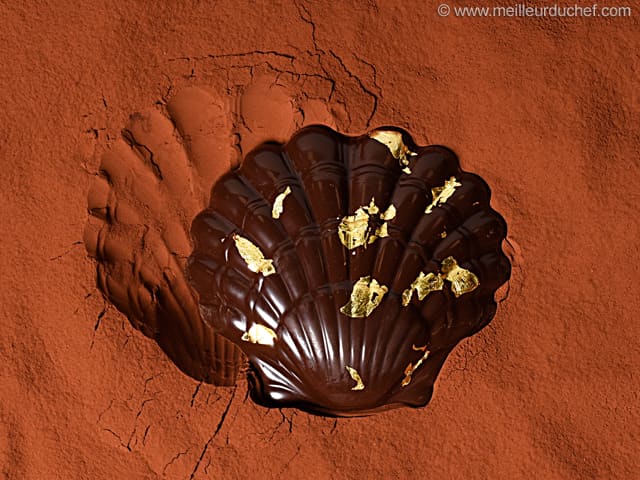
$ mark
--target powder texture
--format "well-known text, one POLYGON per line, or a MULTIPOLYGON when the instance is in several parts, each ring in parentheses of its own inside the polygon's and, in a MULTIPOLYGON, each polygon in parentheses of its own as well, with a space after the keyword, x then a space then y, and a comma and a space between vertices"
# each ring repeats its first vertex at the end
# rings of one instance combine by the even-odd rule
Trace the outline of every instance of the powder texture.
MULTIPOLYGON (((638 90, 639 10, 630 18, 475 18, 438 17, 437 2, 285 2, 279 5, 251 2, 97 2, 76 3, 63 0, 44 4, 0 3, 0 303, 0 477, 11 479, 72 478, 114 479, 297 478, 532 478, 640 478, 637 450, 640 422, 637 406, 637 366, 640 361, 640 301, 631 286, 637 275, 640 190, 638 90), (476 172, 492 186, 492 204, 508 221, 512 277, 492 325, 459 346, 446 363, 427 409, 392 411, 364 419, 324 419, 288 409, 268 410, 244 401, 245 381, 234 388, 202 384, 179 371, 158 344, 134 328, 120 311, 105 304, 96 286, 96 266, 83 245, 88 196, 108 155, 133 151, 121 131, 136 124, 135 139, 171 116, 186 123, 162 126, 168 142, 153 146, 154 163, 162 148, 188 147, 192 158, 210 155, 227 168, 257 144, 267 140, 284 141, 301 126, 321 122, 353 136, 393 124, 410 131, 419 145, 440 144, 453 148, 465 170, 476 172), (187 116, 171 108, 174 97, 197 90, 187 116), (173 133, 190 129, 190 140, 173 133)), ((188 250, 186 238, 167 239, 155 233, 148 240, 171 246, 149 275, 155 279, 170 257, 177 260, 188 250)), ((208 179, 190 186, 207 196, 207 182, 218 174, 193 172, 208 179)), ((164 218, 188 226, 190 220, 177 212, 164 211, 164 218)), ((158 168, 167 182, 173 180, 158 158, 158 168)), ((154 208, 154 192, 145 200, 154 208)))

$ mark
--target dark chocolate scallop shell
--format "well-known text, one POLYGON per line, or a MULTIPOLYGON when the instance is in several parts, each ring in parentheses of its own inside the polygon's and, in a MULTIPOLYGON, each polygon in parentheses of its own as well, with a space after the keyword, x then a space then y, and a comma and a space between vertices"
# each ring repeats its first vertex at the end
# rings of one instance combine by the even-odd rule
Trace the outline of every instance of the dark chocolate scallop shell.
POLYGON ((430 401, 436 377, 450 351, 462 339, 476 333, 490 322, 496 311, 495 292, 510 277, 510 263, 500 248, 507 232, 505 220, 490 207, 490 189, 479 176, 461 170, 455 153, 442 146, 416 147, 406 132, 385 128, 360 137, 348 137, 320 125, 300 129, 286 144, 264 144, 247 155, 241 167, 223 176, 213 187, 209 207, 196 216, 191 231, 195 247, 187 265, 187 276, 197 292, 202 316, 215 330, 242 348, 250 361, 251 397, 266 407, 294 407, 321 414, 345 416, 366 414, 400 406, 422 407, 430 401))

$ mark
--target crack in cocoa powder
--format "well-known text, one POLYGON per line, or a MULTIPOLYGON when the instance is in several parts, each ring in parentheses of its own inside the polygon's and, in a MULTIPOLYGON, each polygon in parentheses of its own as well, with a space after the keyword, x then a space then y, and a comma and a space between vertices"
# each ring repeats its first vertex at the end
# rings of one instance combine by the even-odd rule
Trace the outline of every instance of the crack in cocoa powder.
MULTIPOLYGON (((91 351, 94 345, 95 341, 96 332, 100 326, 102 320, 106 314, 110 305, 107 301, 103 299, 103 306, 102 310, 98 313, 96 321, 93 328, 92 337, 89 350, 91 351)), ((84 297, 87 298, 89 297, 84 297)))
POLYGON ((198 56, 191 56, 173 57, 168 59, 169 62, 180 60, 199 61, 208 58, 218 59, 223 58, 240 58, 258 55, 262 55, 266 56, 271 55, 283 58, 286 58, 292 61, 296 58, 294 55, 288 54, 273 50, 254 50, 252 51, 222 54, 210 54, 198 56))
MULTIPOLYGON (((146 404, 156 399, 154 398, 148 398, 143 400, 134 419, 134 425, 127 442, 126 447, 128 451, 132 451, 132 443, 136 434, 138 426, 137 425, 139 419, 143 412, 144 408, 146 404)), ((134 445, 137 444, 137 440, 134 445)))
POLYGON ((296 413, 294 410, 288 418, 282 410, 282 408, 278 408, 279 413, 281 417, 278 423, 272 430, 270 435, 268 439, 269 442, 273 440, 273 439, 280 429, 285 423, 288 424, 288 433, 292 433, 293 429, 293 419, 296 413))
POLYGON ((293 455, 284 465, 277 476, 279 479, 283 473, 287 470, 292 462, 299 454, 301 449, 301 445, 298 445, 296 451, 293 455))
POLYGON ((372 98, 373 104, 372 108, 366 123, 366 128, 370 128, 371 122, 377 111, 378 105, 378 95, 377 95, 365 86, 360 77, 352 73, 347 67, 341 57, 336 54, 333 50, 329 50, 329 54, 337 60, 346 74, 357 82, 361 89, 372 98))
MULTIPOLYGON (((377 71, 374 65, 361 58, 354 55, 355 58, 362 63, 367 65, 372 68, 373 72, 374 84, 379 93, 377 94, 367 87, 359 76, 351 72, 339 55, 332 50, 327 51, 338 63, 342 69, 350 78, 354 79, 362 91, 371 97, 373 103, 370 114, 367 119, 365 128, 369 128, 372 120, 377 111, 379 100, 379 95, 381 96, 381 90, 377 83, 377 71)), ((320 67, 329 79, 330 75, 327 69, 323 64, 323 55, 328 54, 325 50, 320 48, 317 37, 317 27, 308 9, 301 2, 295 1, 296 8, 302 21, 311 26, 311 38, 315 53, 307 52, 317 58, 320 67)))
POLYGON ((193 407, 194 405, 195 400, 203 383, 202 381, 200 382, 199 382, 195 389, 195 390, 192 395, 190 403, 190 407, 193 407))
MULTIPOLYGON (((138 442, 138 437, 136 434, 138 431, 138 422, 144 411, 147 404, 156 399, 156 396, 163 392, 158 390, 149 397, 144 399, 139 405, 133 421, 133 426, 127 438, 126 443, 121 434, 109 426, 103 426, 102 430, 108 432, 117 439, 121 447, 125 448, 129 452, 133 451, 138 442)), ((111 399, 108 405, 98 416, 96 421, 96 425, 100 425, 105 414, 113 408, 116 399, 111 399)), ((145 379, 142 396, 146 396, 149 383, 156 378, 165 374, 161 372, 145 379)), ((147 424, 142 435, 141 440, 142 446, 146 445, 146 440, 152 424, 147 424)), ((132 411, 127 402, 133 401, 134 393, 130 393, 132 394, 125 400, 123 405, 127 410, 132 411)))
POLYGON ((193 479, 210 445, 222 428, 235 396, 237 390, 237 386, 234 386, 228 402, 222 414, 215 430, 209 438, 203 447, 199 457, 196 462, 194 467, 189 477, 189 480, 193 479))
MULTIPOLYGON (((349 81, 345 84, 340 84, 340 88, 347 88, 350 83, 370 99, 371 106, 364 122, 364 128, 369 128, 377 112, 382 95, 382 91, 377 79, 377 69, 373 64, 358 56, 353 56, 357 61, 372 69, 373 87, 369 86, 359 75, 351 70, 340 55, 334 50, 325 51, 320 45, 317 36, 317 28, 308 9, 299 2, 295 2, 299 17, 311 27, 312 50, 306 50, 290 45, 297 53, 285 52, 277 50, 258 50, 230 53, 210 53, 205 55, 173 57, 166 61, 173 62, 178 61, 199 62, 210 60, 220 64, 222 68, 227 70, 227 93, 233 95, 233 89, 230 84, 229 72, 234 69, 247 69, 250 77, 254 79, 254 68, 262 64, 278 76, 286 74, 295 79, 315 78, 327 83, 331 90, 324 97, 309 97, 306 92, 299 92, 300 97, 313 98, 321 98, 328 104, 333 102, 343 107, 348 120, 348 129, 352 123, 347 98, 334 98, 338 85, 336 80, 339 72, 346 74, 349 81), (286 62, 279 65, 272 61, 286 62), (328 59, 336 64, 332 66, 328 59)), ((231 113, 234 117, 232 135, 239 137, 236 145, 242 154, 241 133, 238 129, 238 124, 251 131, 236 107, 231 113)))
POLYGON ((332 427, 329 433, 330 435, 334 433, 336 430, 338 423, 338 419, 335 419, 333 423, 332 427))
POLYGON ((150 425, 149 423, 145 429, 143 436, 142 441, 143 446, 146 446, 146 441, 148 433, 151 427, 151 423, 150 425))
POLYGON ((165 464, 162 470, 162 476, 166 475, 166 470, 177 460, 182 456, 187 454, 190 450, 191 449, 186 449, 186 450, 179 452, 173 457, 171 458, 167 464, 165 464))
POLYGON ((129 130, 123 128, 122 133, 122 137, 125 141, 141 158, 145 162, 149 164, 153 172, 161 182, 164 178, 159 165, 155 160, 153 151, 148 146, 137 141, 133 133, 129 130))
POLYGON ((49 260, 52 261, 60 259, 72 252, 76 246, 85 244, 81 241, 74 241, 67 250, 60 254, 56 256, 50 258, 49 260))

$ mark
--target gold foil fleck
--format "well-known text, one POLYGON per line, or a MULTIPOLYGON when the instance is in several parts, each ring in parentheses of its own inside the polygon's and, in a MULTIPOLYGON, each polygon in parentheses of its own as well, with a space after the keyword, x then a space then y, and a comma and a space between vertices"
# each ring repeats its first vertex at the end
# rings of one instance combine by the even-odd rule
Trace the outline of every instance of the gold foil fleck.
POLYGON ((418 299, 422 301, 428 294, 434 291, 438 291, 443 289, 444 282, 441 276, 431 272, 425 275, 422 271, 418 276, 410 286, 410 287, 403 292, 402 297, 402 305, 406 306, 410 303, 414 290, 418 297, 418 299))
POLYGON ((422 347, 416 347, 414 344, 412 347, 414 351, 423 351, 424 355, 417 361, 415 365, 411 363, 406 367, 404 373, 405 377, 400 385, 403 387, 405 387, 411 382, 413 373, 417 370, 428 357, 430 353, 427 349, 426 345, 422 347))
POLYGON ((243 334, 241 338, 242 340, 250 343, 270 346, 274 346, 277 336, 275 332, 271 328, 258 324, 253 324, 248 331, 243 334))
POLYGON ((376 236, 380 238, 388 237, 388 224, 389 223, 385 222, 376 230, 376 234, 372 238, 369 243, 373 243, 375 236, 376 236))
POLYGON ((265 258, 263 253, 257 246, 247 239, 234 233, 233 238, 236 247, 238 251, 250 270, 257 273, 262 273, 265 277, 275 273, 275 268, 273 265, 273 260, 265 258))
POLYGON ((345 366, 346 369, 353 380, 356 381, 356 385, 350 390, 357 391, 362 390, 366 387, 365 386, 359 374, 355 368, 349 366, 345 366))
POLYGON ((476 289, 479 285, 479 279, 475 274, 468 270, 460 267, 454 257, 450 256, 442 261, 441 269, 443 273, 444 278, 451 283, 451 289, 455 296, 459 297, 476 289))
POLYGON ((283 212, 284 208, 283 203, 285 199, 291 192, 291 188, 287 185, 286 189, 275 198, 272 210, 272 217, 277 220, 283 212))
POLYGON ((402 134, 396 131, 380 130, 375 130, 369 133, 369 137, 385 145, 390 151, 393 157, 399 160, 402 171, 411 175, 411 171, 409 167, 409 161, 407 156, 416 156, 418 153, 411 152, 407 146, 403 143, 402 134))
POLYGON ((388 236, 388 226, 386 222, 374 229, 370 222, 371 219, 377 217, 382 220, 390 220, 394 218, 396 214, 396 208, 391 204, 385 212, 381 213, 379 208, 375 203, 375 198, 372 198, 369 206, 362 206, 357 209, 354 214, 343 217, 338 227, 338 233, 341 243, 350 250, 362 246, 366 246, 375 242, 380 237, 384 237, 388 236))
POLYGON ((387 221, 391 220, 395 217, 397 212, 396 208, 392 203, 385 212, 380 215, 380 218, 385 221, 387 221))
POLYGON ((364 207, 366 208, 369 215, 378 215, 380 210, 379 209, 376 205, 375 202, 375 197, 372 197, 372 198, 368 207, 364 207))
POLYGON ((385 285, 380 285, 375 279, 371 279, 369 275, 361 278, 355 283, 349 301, 339 310, 344 314, 353 318, 363 318, 369 316, 373 311, 381 302, 388 289, 385 285))
MULTIPOLYGON (((385 221, 376 229, 375 237, 383 238, 389 236, 388 229, 388 222, 394 218, 395 218, 397 211, 394 205, 391 204, 386 211, 380 214, 380 219, 385 221)), ((373 243, 374 239, 369 241, 369 243, 373 243)))
POLYGON ((432 188, 432 195, 433 199, 431 204, 426 208, 425 213, 430 214, 437 205, 443 204, 452 196, 455 191, 457 187, 461 186, 461 183, 457 181, 453 175, 450 179, 445 181, 444 185, 440 187, 436 187, 432 188))
POLYGON ((444 239, 445 238, 447 237, 447 233, 446 231, 442 231, 440 234, 440 237, 444 239))
POLYGON ((366 207, 361 207, 356 210, 354 215, 345 216, 341 221, 338 227, 338 234, 342 244, 349 249, 353 249, 366 244, 368 239, 369 225, 369 216, 365 210, 366 207))

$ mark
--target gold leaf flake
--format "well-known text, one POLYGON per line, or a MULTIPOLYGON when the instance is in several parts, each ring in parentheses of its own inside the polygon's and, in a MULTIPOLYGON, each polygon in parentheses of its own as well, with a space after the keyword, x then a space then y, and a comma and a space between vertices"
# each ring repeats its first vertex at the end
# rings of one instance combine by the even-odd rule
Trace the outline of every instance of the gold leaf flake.
POLYGON ((275 342, 277 339, 277 334, 270 328, 259 324, 255 324, 250 327, 250 329, 242 335, 241 339, 244 341, 256 344, 271 346, 274 346, 275 342))
POLYGON ((283 212, 284 208, 283 203, 285 199, 291 192, 291 188, 287 185, 286 189, 275 198, 272 210, 272 217, 277 220, 283 212))
POLYGON ((390 151, 393 157, 400 161, 400 165, 405 173, 410 174, 409 161, 406 156, 416 156, 418 153, 411 152, 407 146, 403 143, 402 134, 396 131, 380 130, 375 130, 369 133, 369 137, 385 145, 390 151))
POLYGON ((355 391, 362 390, 366 387, 365 386, 359 374, 355 368, 349 366, 345 366, 346 369, 353 380, 357 382, 357 383, 351 390, 355 391))
POLYGON ((370 276, 362 277, 355 283, 349 301, 339 310, 344 314, 353 318, 363 318, 369 316, 373 311, 381 302, 384 296, 388 291, 387 287, 378 283, 375 279, 371 279, 370 276))
POLYGON ((461 183, 457 181, 453 175, 449 180, 446 180, 444 185, 440 187, 436 187, 432 188, 432 195, 433 199, 431 204, 426 208, 425 213, 430 214, 437 205, 443 204, 452 196, 455 191, 457 187, 461 186, 461 183))
MULTIPOLYGON (((388 237, 388 224, 389 223, 385 222, 376 230, 376 236, 381 238, 386 237, 388 237)), ((370 243, 374 243, 371 240, 370 243)))
POLYGON ((451 283, 451 289, 455 296, 459 297, 476 289, 479 285, 479 279, 475 274, 468 270, 460 267, 454 257, 450 256, 442 261, 441 269, 443 273, 444 278, 451 283))
POLYGON ((389 221, 394 218, 396 214, 396 206, 390 205, 385 212, 381 213, 379 208, 375 203, 375 198, 372 198, 369 206, 362 206, 357 209, 354 214, 343 217, 338 227, 338 233, 341 243, 350 250, 362 246, 366 246, 373 243, 380 237, 384 237, 388 236, 388 226, 386 222, 374 229, 370 222, 377 219, 389 221))
POLYGON ((380 218, 385 221, 387 221, 391 220, 395 217, 397 212, 396 208, 392 203, 385 212, 380 215, 380 218))
POLYGON ((445 238, 447 237, 447 233, 446 231, 442 231, 440 234, 440 237, 444 239, 445 238))
POLYGON ((403 292, 402 297, 402 305, 406 306, 410 303, 414 290, 416 293, 419 300, 423 300, 428 294, 434 291, 442 290, 444 282, 441 276, 431 272, 425 275, 422 271, 418 276, 410 286, 410 287, 403 292))
POLYGON ((262 273, 265 277, 275 273, 275 269, 273 265, 273 260, 265 258, 263 253, 260 248, 247 239, 234 233, 233 238, 236 247, 238 251, 250 270, 257 273, 262 273))
POLYGON ((371 201, 368 207, 365 207, 369 215, 378 215, 379 213, 379 208, 376 206, 374 197, 372 197, 371 201))
MULTIPOLYGON (((391 204, 386 211, 380 214, 380 219, 385 221, 376 229, 375 236, 379 238, 389 237, 388 228, 388 222, 394 218, 395 218, 397 212, 395 206, 391 204)), ((368 243, 373 243, 374 239, 368 243)))
POLYGON ((366 244, 368 239, 369 223, 369 216, 363 207, 359 207, 356 211, 354 215, 345 216, 341 221, 338 227, 338 235, 343 245, 349 249, 353 249, 366 244))
POLYGON ((411 363, 406 367, 404 373, 405 377, 400 385, 403 387, 407 386, 411 382, 413 373, 417 370, 428 357, 430 353, 427 349, 426 345, 422 347, 416 347, 414 344, 412 347, 414 351, 423 351, 424 353, 422 357, 417 361, 415 365, 411 363))

